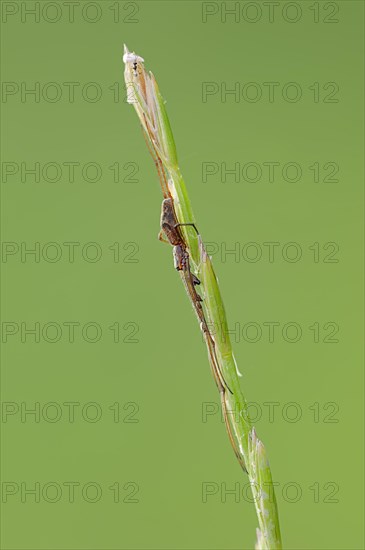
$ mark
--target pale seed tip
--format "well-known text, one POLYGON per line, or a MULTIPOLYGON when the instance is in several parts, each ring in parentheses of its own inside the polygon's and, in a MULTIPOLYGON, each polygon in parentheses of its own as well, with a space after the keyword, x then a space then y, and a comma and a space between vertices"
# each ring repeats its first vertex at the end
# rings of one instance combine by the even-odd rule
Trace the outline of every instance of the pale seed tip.
POLYGON ((238 364, 237 364, 235 356, 232 354, 233 359, 235 367, 236 373, 238 377, 242 377, 243 376, 241 372, 239 371, 238 364))
POLYGON ((200 253, 201 260, 204 264, 205 263, 207 259, 207 255, 202 239, 200 235, 198 235, 198 245, 200 253))
POLYGON ((123 56, 123 61, 125 64, 128 63, 139 63, 144 62, 144 59, 133 52, 129 52, 125 45, 125 52, 123 56))

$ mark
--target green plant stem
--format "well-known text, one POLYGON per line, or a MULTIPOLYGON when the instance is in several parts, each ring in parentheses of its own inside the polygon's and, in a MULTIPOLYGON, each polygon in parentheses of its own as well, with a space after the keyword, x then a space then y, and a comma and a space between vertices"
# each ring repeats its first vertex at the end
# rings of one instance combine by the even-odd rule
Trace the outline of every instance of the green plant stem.
MULTIPOLYGON (((222 404, 229 413, 229 420, 240 463, 245 465, 250 482, 259 525, 257 531, 256 550, 280 550, 282 546, 277 507, 269 463, 264 445, 258 438, 249 418, 246 401, 240 387, 237 368, 231 344, 224 305, 211 260, 206 251, 202 241, 191 227, 183 227, 182 231, 188 249, 193 271, 200 280, 204 312, 209 325, 215 329, 213 333, 217 358, 225 380, 233 393, 227 391, 222 394, 222 404)), ((174 140, 164 103, 153 75, 145 71, 142 59, 129 51, 125 46, 125 79, 129 103, 133 103, 147 138, 152 144, 162 162, 168 181, 169 190, 173 198, 177 217, 180 223, 191 223, 195 221, 187 189, 179 168, 174 140)))

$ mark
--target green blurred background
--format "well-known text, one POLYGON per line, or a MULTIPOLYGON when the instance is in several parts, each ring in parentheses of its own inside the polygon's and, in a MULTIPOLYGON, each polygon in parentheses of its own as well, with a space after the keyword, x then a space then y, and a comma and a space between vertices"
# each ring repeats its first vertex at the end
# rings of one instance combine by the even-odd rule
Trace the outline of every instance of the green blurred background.
POLYGON ((178 149, 180 162, 203 239, 209 243, 227 310, 243 390, 252 407, 256 428, 267 448, 275 480, 284 546, 288 549, 363 549, 362 204, 363 156, 363 3, 359 1, 274 3, 169 1, 27 2, 2 2, 3 123, 2 168, 3 223, 2 520, 2 549, 176 549, 253 549, 257 522, 245 479, 235 460, 217 409, 218 399, 198 326, 172 263, 171 249, 157 241, 161 196, 157 177, 132 108, 124 101, 122 43, 145 58, 147 68, 153 70, 165 98, 178 149), (238 89, 238 96, 224 95, 224 89, 238 89), (240 170, 237 175, 224 174, 224 168, 240 170), (268 162, 276 169, 270 182, 268 162), (268 243, 276 243, 271 261, 268 243), (268 323, 277 323, 271 339, 268 323), (39 336, 25 332, 36 325, 39 336), (213 173, 204 178, 205 162, 213 173), (213 93, 204 98, 205 83, 213 93), (36 165, 39 176, 27 172, 36 165))

